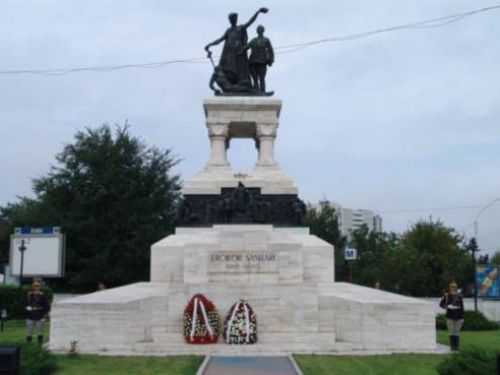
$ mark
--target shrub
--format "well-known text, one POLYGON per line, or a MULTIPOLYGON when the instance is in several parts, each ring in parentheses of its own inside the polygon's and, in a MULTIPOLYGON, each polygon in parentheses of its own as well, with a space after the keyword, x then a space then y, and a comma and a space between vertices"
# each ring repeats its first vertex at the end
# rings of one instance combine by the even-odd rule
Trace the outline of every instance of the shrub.
POLYGON ((481 349, 472 347, 461 351, 452 355, 437 366, 437 372, 441 375, 491 375, 496 373, 496 360, 495 353, 482 350, 481 349))
POLYGON ((56 368, 56 357, 46 350, 35 344, 21 344, 20 375, 48 375, 54 372, 56 368))
MULTIPOLYGON (((10 285, 0 285, 0 310, 5 309, 7 310, 8 316, 10 318, 26 318, 25 310, 27 302, 27 293, 31 290, 31 286, 24 286, 20 289, 19 287, 10 285)), ((51 289, 43 285, 42 290, 50 302, 52 301, 53 294, 51 289)))
MULTIPOLYGON (((469 331, 495 330, 499 328, 498 324, 489 320, 480 312, 466 310, 464 313, 464 322, 462 330, 469 331)), ((447 329, 446 323, 446 319, 444 314, 439 314, 436 318, 436 329, 447 329)))

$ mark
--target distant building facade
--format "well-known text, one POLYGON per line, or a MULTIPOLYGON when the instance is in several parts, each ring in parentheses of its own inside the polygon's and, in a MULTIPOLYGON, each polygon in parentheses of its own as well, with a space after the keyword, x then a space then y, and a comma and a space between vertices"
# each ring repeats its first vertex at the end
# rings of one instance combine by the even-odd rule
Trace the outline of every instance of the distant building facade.
POLYGON ((360 228, 364 225, 366 225, 370 231, 378 232, 382 232, 382 217, 370 210, 364 209, 354 209, 343 207, 337 203, 331 202, 327 202, 336 210, 340 230, 343 235, 347 236, 349 240, 352 238, 352 232, 360 228))

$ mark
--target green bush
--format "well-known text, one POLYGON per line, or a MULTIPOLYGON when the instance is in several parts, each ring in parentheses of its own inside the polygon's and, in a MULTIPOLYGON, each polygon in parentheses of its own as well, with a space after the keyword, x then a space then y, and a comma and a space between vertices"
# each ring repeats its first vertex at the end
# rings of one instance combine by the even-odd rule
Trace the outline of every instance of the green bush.
POLYGON ((472 347, 454 354, 437 366, 437 372, 441 375, 491 375, 496 373, 496 357, 494 353, 482 350, 478 348, 472 347))
POLYGON ((48 375, 54 372, 56 368, 56 359, 54 355, 36 344, 32 343, 32 344, 21 344, 20 375, 48 375))
MULTIPOLYGON (((6 309, 8 314, 8 318, 24 319, 26 315, 27 295, 30 290, 31 290, 31 286, 23 286, 22 290, 19 287, 10 285, 0 285, 0 310, 6 309)), ((52 300, 53 294, 51 289, 43 285, 42 290, 49 301, 49 304, 52 300)))
MULTIPOLYGON (((489 320, 480 312, 466 310, 464 313, 464 322, 462 330, 469 331, 495 330, 499 328, 498 324, 489 320)), ((447 330, 446 319, 444 314, 439 314, 436 318, 436 328, 438 329, 447 330)))

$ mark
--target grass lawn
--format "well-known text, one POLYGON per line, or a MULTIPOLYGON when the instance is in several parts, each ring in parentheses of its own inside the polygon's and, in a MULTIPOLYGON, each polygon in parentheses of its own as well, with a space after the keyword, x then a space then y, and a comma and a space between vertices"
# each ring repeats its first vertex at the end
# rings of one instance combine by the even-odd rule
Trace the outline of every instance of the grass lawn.
POLYGON ((57 361, 58 367, 56 375, 123 375, 127 374, 132 375, 195 375, 204 357, 194 356, 151 357, 106 357, 90 355, 83 355, 76 358, 72 358, 65 356, 59 356, 57 361))
MULTIPOLYGON (((417 375, 437 375, 435 368, 447 356, 441 355, 415 354, 398 354, 396 355, 372 356, 330 356, 296 355, 294 356, 305 375, 353 375, 357 374, 370 375, 390 375, 394 374, 417 375)), ((473 346, 500 352, 500 330, 494 331, 472 332, 461 332, 461 348, 473 346)), ((446 331, 438 331, 438 343, 448 345, 448 336, 446 331)))
MULTIPOLYGON (((57 355, 57 364, 58 368, 55 375, 161 375, 194 375, 203 360, 203 356, 180 356, 158 357, 110 357, 90 355, 81 355, 75 358, 70 357, 63 355, 57 355)), ((25 342, 25 321, 6 321, 4 332, 0 332, 0 344, 13 344, 25 342)), ((44 329, 44 341, 47 341, 49 334, 47 325, 44 329)), ((34 340, 36 343, 36 336, 34 340)))
MULTIPOLYGON (((447 356, 439 355, 413 354, 400 354, 396 355, 374 356, 330 356, 298 355, 294 356, 305 375, 349 375, 353 374, 372 375, 390 375, 394 374, 417 375, 438 375, 434 368, 447 356)), ((119 375, 123 374, 136 375, 194 375, 204 358, 200 356, 144 357, 112 357, 88 355, 83 355, 73 358, 63 355, 57 355, 58 370, 55 375, 119 375)), ((475 332, 461 332, 461 347, 475 346, 500 352, 500 330, 495 331, 475 332)), ((4 332, 0 332, 0 344, 12 344, 24 342, 25 338, 24 321, 8 321, 4 332)), ((448 343, 447 331, 438 331, 438 342, 444 344, 448 343)), ((46 326, 44 335, 46 340, 48 337, 48 329, 46 326)))

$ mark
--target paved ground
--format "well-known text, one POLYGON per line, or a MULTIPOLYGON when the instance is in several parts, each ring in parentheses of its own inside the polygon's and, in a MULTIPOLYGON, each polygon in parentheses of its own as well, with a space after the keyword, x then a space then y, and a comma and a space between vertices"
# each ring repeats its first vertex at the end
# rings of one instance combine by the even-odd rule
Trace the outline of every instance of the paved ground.
POLYGON ((273 357, 232 357, 214 356, 216 357, 211 357, 209 362, 202 375, 285 375, 298 375, 292 363, 289 358, 285 356, 273 357))

